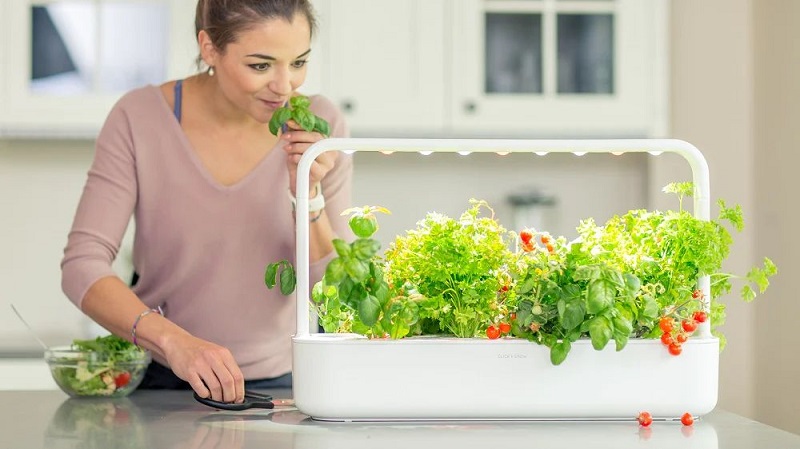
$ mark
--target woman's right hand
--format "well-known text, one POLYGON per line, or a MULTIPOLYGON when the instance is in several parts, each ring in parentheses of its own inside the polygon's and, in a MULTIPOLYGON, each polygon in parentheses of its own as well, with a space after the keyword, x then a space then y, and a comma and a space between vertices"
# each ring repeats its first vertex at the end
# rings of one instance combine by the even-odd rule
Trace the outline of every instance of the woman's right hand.
POLYGON ((116 276, 108 276, 99 280, 92 285, 82 301, 81 308, 90 317, 107 329, 124 338, 133 335, 132 325, 136 326, 136 337, 138 345, 152 352, 155 359, 168 365, 178 377, 188 382, 199 396, 225 402, 244 402, 244 377, 237 363, 228 349, 196 337, 159 314, 153 312, 142 319, 136 320, 145 306, 124 282, 116 276))
POLYGON ((187 334, 176 337, 164 352, 169 366, 178 377, 188 382, 196 393, 201 397, 217 401, 241 403, 244 399, 244 376, 229 350, 226 348, 187 334))

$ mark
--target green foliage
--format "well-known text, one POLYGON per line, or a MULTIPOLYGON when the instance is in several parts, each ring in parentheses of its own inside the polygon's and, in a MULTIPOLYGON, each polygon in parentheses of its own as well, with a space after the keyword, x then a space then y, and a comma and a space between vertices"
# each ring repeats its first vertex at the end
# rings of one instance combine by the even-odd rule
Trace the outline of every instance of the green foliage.
POLYGON ((103 354, 107 357, 106 360, 113 362, 121 362, 139 360, 141 357, 142 350, 137 346, 130 342, 115 335, 112 334, 88 340, 82 340, 78 339, 74 340, 72 345, 73 349, 83 351, 92 351, 103 354))
POLYGON ((341 215, 350 215, 348 222, 351 229, 357 237, 353 242, 348 243, 341 239, 334 239, 333 243, 337 256, 329 262, 322 280, 316 284, 312 290, 312 299, 322 325, 326 332, 355 332, 373 336, 383 336, 388 333, 404 336, 399 324, 391 323, 389 319, 392 313, 392 305, 389 288, 383 273, 381 260, 378 254, 380 243, 371 238, 378 228, 375 212, 390 214, 386 208, 366 206, 345 210, 341 215))
MULTIPOLYGON (((468 338, 486 336, 488 327, 511 321, 511 335, 548 346, 552 364, 564 363, 575 341, 586 337, 598 351, 613 342, 617 351, 624 349, 630 338, 659 338, 663 332, 659 327, 659 319, 691 320, 694 313, 708 307, 713 333, 724 347, 726 339, 719 329, 725 322, 725 305, 718 299, 731 291, 733 281, 743 282, 740 297, 748 302, 767 289, 770 277, 777 274, 777 267, 769 258, 742 277, 722 271, 722 265, 729 254, 733 239, 725 224, 740 232, 744 225, 740 206, 729 207, 720 199, 718 219, 705 221, 682 209, 683 198, 693 194, 693 183, 672 183, 663 191, 678 194, 679 210, 662 211, 634 210, 611 218, 601 226, 588 217, 577 226, 579 237, 572 242, 530 229, 520 233, 521 243, 493 217, 493 211, 484 201, 470 200, 471 207, 456 220, 438 213, 430 213, 411 230, 396 238, 381 258, 379 243, 371 238, 378 228, 375 212, 389 212, 376 206, 350 209, 349 225, 358 238, 350 243, 337 239, 332 242, 338 256, 329 263, 322 281, 313 287, 312 297, 323 326, 327 332, 354 332, 373 337, 401 338, 410 335, 442 334, 468 338), (709 276, 711 298, 702 298, 697 279, 709 276), (512 252, 515 241, 521 248, 512 252)), ((280 267, 284 267, 280 277, 292 267, 280 263, 269 266, 265 280, 271 289, 280 267)))
POLYGON ((492 211, 484 201, 471 200, 472 207, 463 213, 458 220, 436 213, 430 213, 404 236, 399 236, 390 246, 385 255, 387 280, 405 296, 420 298, 417 303, 420 318, 427 321, 428 326, 459 337, 477 337, 512 305, 498 298, 498 291, 508 275, 507 263, 513 257, 507 241, 510 234, 492 217, 481 217, 480 213, 482 208, 492 211))
POLYGON ((284 259, 278 262, 268 264, 265 270, 265 283, 267 287, 271 289, 278 283, 280 284, 280 290, 283 295, 289 295, 295 290, 296 284, 296 276, 294 270, 294 268, 289 261, 284 259))
POLYGON ((277 136, 284 124, 290 120, 294 120, 300 127, 306 131, 313 132, 318 132, 326 137, 330 135, 329 123, 309 110, 310 100, 306 96, 299 95, 291 98, 288 105, 279 108, 274 111, 268 125, 270 131, 273 135, 277 136))
MULTIPOLYGON (((711 280, 711 302, 710 313, 713 333, 720 338, 722 348, 725 340, 719 329, 725 319, 725 307, 716 300, 731 290, 731 280, 745 280, 741 293, 742 300, 751 301, 756 297, 754 286, 762 293, 769 284, 769 277, 778 272, 771 260, 765 258, 763 268, 755 267, 744 277, 722 272, 722 263, 728 257, 733 238, 723 224, 728 221, 735 230, 741 230, 744 225, 740 206, 728 208, 724 201, 719 201, 719 219, 708 221, 700 220, 684 210, 664 211, 632 210, 622 216, 614 216, 600 227, 591 219, 583 220, 578 228, 579 238, 566 248, 562 239, 554 254, 537 253, 526 258, 527 272, 522 278, 518 316, 517 334, 550 347, 553 362, 564 359, 569 346, 561 343, 588 336, 596 349, 601 349, 613 338, 619 351, 630 337, 658 338, 662 332, 657 325, 659 317, 666 315, 679 319, 688 319, 694 312, 703 308, 701 298, 693 298, 699 277, 708 275, 711 280), (527 310, 539 305, 545 313, 536 317, 527 310), (535 330, 528 329, 532 323, 535 330), (554 307, 557 312, 548 311, 554 307)), ((676 183, 665 187, 663 191, 677 194, 680 202, 693 191, 692 183, 676 183)))

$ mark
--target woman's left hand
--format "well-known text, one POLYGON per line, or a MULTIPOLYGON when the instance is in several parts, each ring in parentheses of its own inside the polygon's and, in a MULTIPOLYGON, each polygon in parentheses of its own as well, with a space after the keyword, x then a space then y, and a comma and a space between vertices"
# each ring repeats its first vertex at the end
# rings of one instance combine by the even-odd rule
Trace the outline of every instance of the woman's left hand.
MULTIPOLYGON (((325 138, 324 136, 317 132, 308 132, 304 130, 295 122, 290 120, 287 123, 288 130, 280 136, 283 150, 287 153, 287 167, 289 171, 289 188, 293 195, 296 196, 296 185, 298 164, 302 156, 311 145, 325 138)), ((319 155, 312 164, 309 177, 309 188, 311 189, 324 178, 327 173, 334 167, 337 156, 337 151, 330 151, 319 155)), ((309 192, 313 195, 313 190, 309 192)))

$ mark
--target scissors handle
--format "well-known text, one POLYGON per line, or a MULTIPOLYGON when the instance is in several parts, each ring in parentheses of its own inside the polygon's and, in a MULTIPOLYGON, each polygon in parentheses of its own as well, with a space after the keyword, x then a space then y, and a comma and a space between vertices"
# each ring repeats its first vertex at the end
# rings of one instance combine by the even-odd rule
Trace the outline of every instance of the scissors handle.
POLYGON ((241 403, 226 402, 218 401, 208 398, 202 398, 195 392, 193 393, 194 399, 203 404, 215 408, 225 410, 239 411, 254 408, 274 409, 274 404, 272 401, 272 396, 249 391, 245 391, 244 401, 241 403))

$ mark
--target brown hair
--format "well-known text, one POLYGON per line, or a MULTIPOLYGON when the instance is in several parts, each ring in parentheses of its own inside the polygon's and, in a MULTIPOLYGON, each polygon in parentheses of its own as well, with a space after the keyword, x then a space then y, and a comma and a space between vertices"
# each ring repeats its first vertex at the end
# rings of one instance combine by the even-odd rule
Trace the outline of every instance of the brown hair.
MULTIPOLYGON (((265 20, 281 18, 291 22, 298 13, 305 16, 309 24, 312 38, 316 29, 315 13, 309 0, 198 0, 195 21, 195 37, 202 29, 207 32, 212 42, 220 51, 224 51, 227 45, 236 40, 238 34, 265 20)), ((200 56, 197 63, 201 63, 200 56)))

